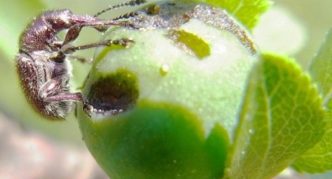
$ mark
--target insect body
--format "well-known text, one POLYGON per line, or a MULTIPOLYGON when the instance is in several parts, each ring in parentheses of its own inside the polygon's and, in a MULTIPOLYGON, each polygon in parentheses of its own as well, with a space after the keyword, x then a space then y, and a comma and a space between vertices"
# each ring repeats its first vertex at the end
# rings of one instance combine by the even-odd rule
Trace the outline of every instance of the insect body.
MULTIPOLYGON (((69 83, 70 77, 70 68, 68 62, 71 54, 78 50, 86 49, 101 46, 108 46, 114 44, 126 46, 133 41, 127 39, 107 40, 80 46, 71 46, 70 43, 78 37, 80 32, 83 27, 91 27, 101 32, 106 30, 111 26, 124 26, 131 25, 126 22, 119 20, 101 20, 96 17, 99 13, 95 16, 79 15, 74 14, 69 10, 65 9, 61 10, 47 11, 38 16, 29 24, 21 35, 19 43, 19 52, 16 57, 18 74, 25 94, 28 100, 40 114, 52 120, 59 119, 63 119, 70 111, 73 105, 73 101, 80 101, 84 103, 83 97, 80 92, 74 93, 70 91, 69 83), (67 30, 64 40, 60 40, 56 35, 63 30, 67 30)), ((146 2, 141 0, 131 0, 129 5, 138 5, 146 2)), ((115 8, 122 6, 118 5, 113 7, 115 8)), ((122 5, 128 5, 127 3, 122 5)))

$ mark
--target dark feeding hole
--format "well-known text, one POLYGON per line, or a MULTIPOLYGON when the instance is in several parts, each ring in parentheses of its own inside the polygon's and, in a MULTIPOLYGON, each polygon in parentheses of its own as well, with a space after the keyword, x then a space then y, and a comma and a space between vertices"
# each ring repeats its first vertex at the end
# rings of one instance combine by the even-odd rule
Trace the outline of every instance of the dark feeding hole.
POLYGON ((93 112, 109 114, 115 114, 126 111, 135 105, 139 94, 137 80, 135 75, 131 73, 126 70, 118 70, 117 72, 100 77, 96 82, 91 85, 90 91, 87 97, 89 105, 90 105, 96 110, 93 112))

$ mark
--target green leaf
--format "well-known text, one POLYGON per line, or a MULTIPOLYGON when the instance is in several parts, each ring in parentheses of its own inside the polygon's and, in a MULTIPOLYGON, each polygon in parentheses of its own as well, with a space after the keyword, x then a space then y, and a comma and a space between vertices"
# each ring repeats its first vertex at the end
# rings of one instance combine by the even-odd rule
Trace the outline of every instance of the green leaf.
POLYGON ((3 53, 7 56, 9 60, 13 61, 13 59, 18 50, 18 42, 19 36, 24 29, 28 22, 32 20, 34 16, 36 16, 44 7, 41 1, 37 0, 26 1, 18 0, 11 0, 13 1, 8 1, 0 6, 0 32, 1 36, 0 41, 0 48, 3 53))
POLYGON ((328 170, 332 170, 332 112, 332 103, 331 99, 332 85, 332 74, 331 76, 332 68, 332 29, 327 36, 325 42, 322 46, 316 57, 312 61, 310 68, 310 72, 313 79, 316 83, 321 93, 324 98, 325 106, 327 109, 327 114, 325 118, 327 125, 326 133, 320 142, 316 144, 313 148, 308 151, 298 159, 295 162, 293 166, 297 170, 303 172, 314 173, 323 172, 328 170))
POLYGON ((240 178, 253 178, 257 179, 264 178, 270 178, 276 175, 294 161, 298 157, 318 142, 321 138, 324 132, 323 128, 325 124, 323 120, 324 114, 319 96, 315 88, 311 86, 309 78, 289 59, 269 54, 264 54, 259 62, 252 72, 249 81, 245 98, 240 116, 240 123, 237 129, 233 149, 233 153, 229 161, 228 177, 233 179, 240 178))
POLYGON ((332 114, 330 110, 326 116, 327 125, 327 129, 321 141, 318 143, 312 148, 306 152, 299 158, 293 163, 293 167, 298 171, 300 172, 315 173, 322 173, 332 169, 332 152, 331 154, 332 148, 332 114))
POLYGON ((313 59, 310 66, 309 71, 313 80, 317 85, 325 101, 329 100, 332 94, 332 42, 332 29, 327 35, 325 43, 324 43, 319 51, 317 56, 313 59))
POLYGON ((225 9, 238 20, 249 29, 253 29, 258 21, 261 14, 265 12, 268 8, 270 6, 271 2, 270 0, 195 0, 193 1, 207 3, 212 5, 218 7, 225 9))

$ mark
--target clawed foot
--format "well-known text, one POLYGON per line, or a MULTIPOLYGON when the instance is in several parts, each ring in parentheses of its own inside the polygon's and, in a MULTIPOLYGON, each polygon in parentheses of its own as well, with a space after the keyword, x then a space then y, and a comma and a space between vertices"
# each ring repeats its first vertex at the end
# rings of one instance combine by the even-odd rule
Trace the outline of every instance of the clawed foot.
POLYGON ((114 45, 112 44, 119 45, 120 45, 126 48, 128 48, 132 43, 133 45, 134 41, 130 39, 124 38, 122 39, 114 40, 110 40, 109 46, 110 45, 114 45))

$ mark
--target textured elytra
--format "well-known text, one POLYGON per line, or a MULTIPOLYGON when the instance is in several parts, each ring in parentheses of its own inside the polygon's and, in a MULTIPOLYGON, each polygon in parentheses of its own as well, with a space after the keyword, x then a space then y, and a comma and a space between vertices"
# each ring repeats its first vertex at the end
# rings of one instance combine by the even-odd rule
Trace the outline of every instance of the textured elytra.
POLYGON ((64 74, 60 75, 63 83, 57 85, 58 90, 55 92, 59 92, 60 89, 62 93, 63 92, 69 92, 69 86, 68 82, 69 76, 67 69, 67 64, 57 66, 59 65, 54 62, 36 61, 25 55, 18 56, 17 67, 18 74, 21 81, 21 85, 23 89, 28 101, 31 102, 35 110, 45 117, 52 120, 59 119, 63 119, 67 113, 71 110, 71 101, 52 102, 50 103, 43 100, 41 95, 40 90, 50 77, 52 75, 51 71, 55 71, 53 70, 58 67, 57 71, 61 70, 64 74))

